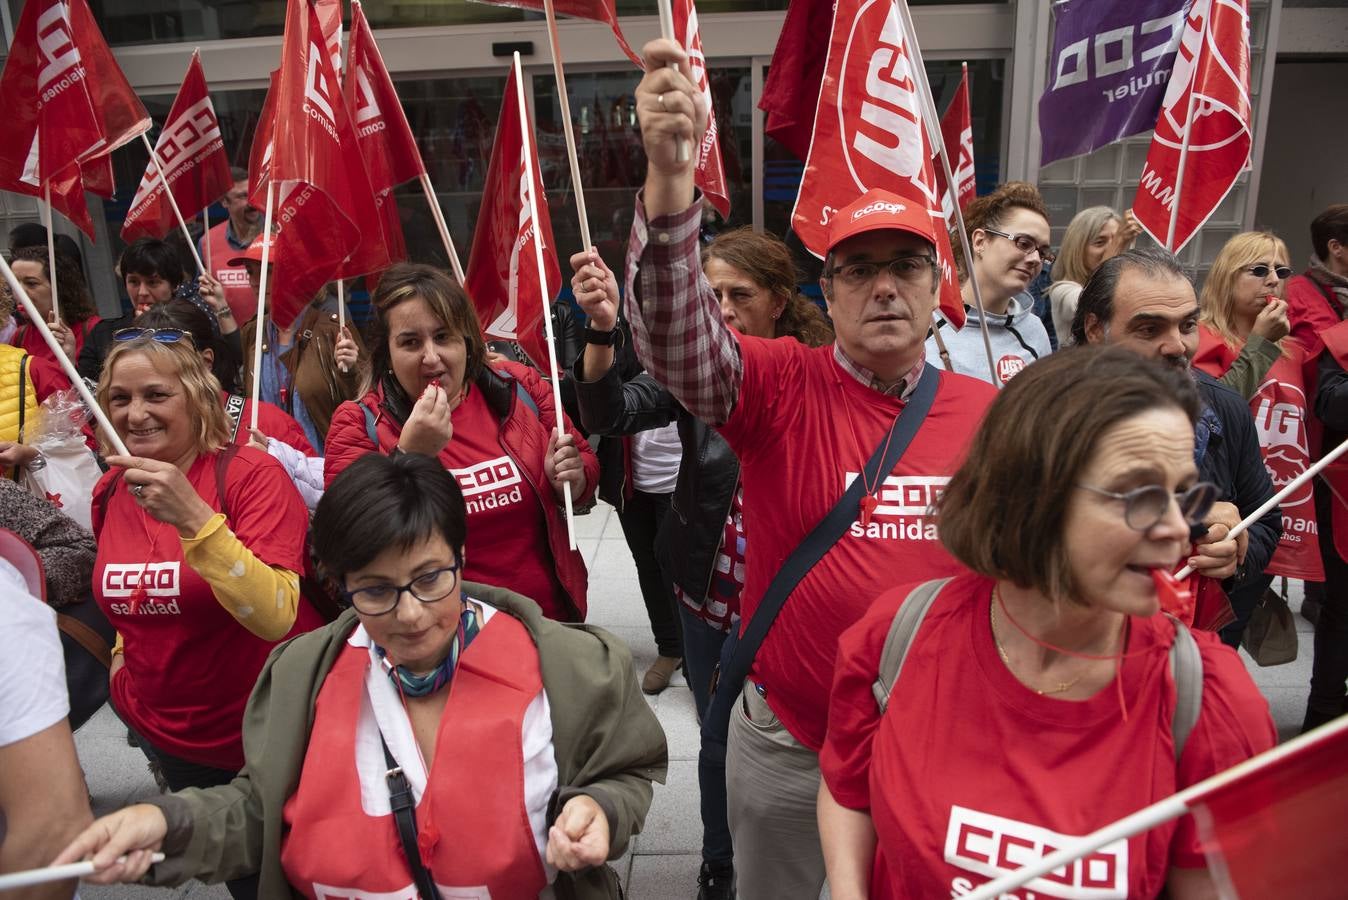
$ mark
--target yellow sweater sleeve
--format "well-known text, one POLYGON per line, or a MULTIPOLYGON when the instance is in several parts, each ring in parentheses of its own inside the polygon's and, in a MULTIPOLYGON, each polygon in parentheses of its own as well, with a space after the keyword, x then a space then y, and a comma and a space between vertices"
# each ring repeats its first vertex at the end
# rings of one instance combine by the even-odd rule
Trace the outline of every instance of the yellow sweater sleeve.
POLYGON ((283 568, 268 566, 256 557, 227 527, 224 514, 216 513, 195 537, 182 539, 185 560, 211 587, 219 603, 246 629, 265 640, 279 640, 287 634, 296 620, 299 597, 299 575, 283 568))

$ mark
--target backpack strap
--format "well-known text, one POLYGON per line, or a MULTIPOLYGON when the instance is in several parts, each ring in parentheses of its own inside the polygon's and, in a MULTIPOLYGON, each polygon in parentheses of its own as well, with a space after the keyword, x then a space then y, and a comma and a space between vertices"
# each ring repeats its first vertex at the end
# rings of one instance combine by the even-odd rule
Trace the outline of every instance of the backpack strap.
MULTIPOLYGON (((28 376, 28 366, 29 354, 25 352, 20 358, 19 369, 18 418, 17 443, 24 443, 26 395, 28 376)), ((21 466, 14 465, 11 472, 12 481, 19 482, 21 474, 21 466)))
POLYGON ((238 436, 245 404, 245 398, 239 395, 231 393, 227 396, 225 404, 225 411, 232 424, 230 443, 234 443, 238 436))
POLYGON ((228 466, 239 452, 239 445, 231 443, 220 451, 215 460, 215 476, 217 496, 220 504, 220 511, 228 520, 230 516, 226 495, 227 473, 228 466))
MULTIPOLYGON (((537 403, 518 379, 515 383, 516 394, 520 401, 526 405, 533 413, 537 417, 541 418, 540 411, 537 403)), ((558 411, 559 418, 562 413, 558 411)))
POLYGON ((358 405, 363 413, 367 438, 369 439, 373 446, 375 451, 379 452, 379 444, 377 432, 377 417, 375 411, 370 409, 368 405, 363 402, 357 401, 358 405))
POLYGON ((904 601, 892 621, 883 648, 877 678, 872 687, 882 717, 886 711, 890 696, 915 635, 937 597, 952 578, 927 581, 915 588, 904 601))
POLYGON ((1177 764, 1201 711, 1203 686, 1203 663, 1198 645, 1188 627, 1175 618, 1175 640, 1169 649, 1169 665, 1176 688, 1176 702, 1172 717, 1172 733, 1175 757, 1177 764))

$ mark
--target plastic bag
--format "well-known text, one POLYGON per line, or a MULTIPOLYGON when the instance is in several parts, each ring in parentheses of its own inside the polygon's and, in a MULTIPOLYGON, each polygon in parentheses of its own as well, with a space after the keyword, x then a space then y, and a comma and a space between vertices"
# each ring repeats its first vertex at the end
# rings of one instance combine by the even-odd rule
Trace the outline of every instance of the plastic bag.
POLYGON ((42 402, 39 422, 27 443, 39 451, 39 456, 22 471, 20 482, 34 496, 47 500, 85 528, 91 528, 91 510, 92 492, 102 473, 95 455, 87 446, 84 428, 91 415, 74 389, 54 392, 42 402))

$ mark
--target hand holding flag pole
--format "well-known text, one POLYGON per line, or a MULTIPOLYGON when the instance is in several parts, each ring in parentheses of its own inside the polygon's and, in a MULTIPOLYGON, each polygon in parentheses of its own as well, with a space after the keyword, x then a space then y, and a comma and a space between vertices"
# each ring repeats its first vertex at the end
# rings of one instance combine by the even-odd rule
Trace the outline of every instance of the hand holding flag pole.
POLYGON ((141 132, 140 138, 148 153, 151 162, 161 183, 165 197, 168 201, 174 213, 193 259, 200 273, 208 275, 208 270, 201 259, 168 180, 157 153, 144 132, 141 132))
MULTIPOLYGON (((684 46, 676 34, 671 0, 658 0, 658 7, 661 30, 661 35, 664 39, 672 42, 680 47, 684 46)), ((681 163, 690 161, 692 154, 692 148, 688 141, 680 137, 676 138, 677 144, 677 161, 681 163)), ((672 61, 667 64, 667 68, 678 70, 678 64, 672 61)))
MULTIPOLYGON (((81 878, 96 874, 95 863, 91 860, 79 862, 33 869, 0 875, 0 892, 75 878, 81 878)), ((157 852, 152 855, 152 863, 162 863, 166 858, 165 853, 157 852)), ((126 863, 126 856, 118 858, 117 863, 126 863)))

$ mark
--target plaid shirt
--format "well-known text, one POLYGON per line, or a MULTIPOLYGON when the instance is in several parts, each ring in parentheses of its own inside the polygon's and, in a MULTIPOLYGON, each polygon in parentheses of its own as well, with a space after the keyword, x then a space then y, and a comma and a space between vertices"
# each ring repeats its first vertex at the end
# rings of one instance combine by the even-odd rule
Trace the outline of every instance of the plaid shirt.
MULTIPOLYGON (((743 364, 736 335, 724 322, 714 292, 701 271, 699 239, 702 204, 697 198, 686 211, 647 221, 642 196, 638 192, 626 263, 626 296, 633 299, 626 310, 637 355, 649 373, 695 416, 713 425, 725 424, 734 408, 743 378, 743 364)), ((834 355, 841 368, 863 384, 885 394, 906 399, 915 388, 925 362, 924 357, 896 383, 886 386, 869 371, 846 356, 835 343, 834 355)))

